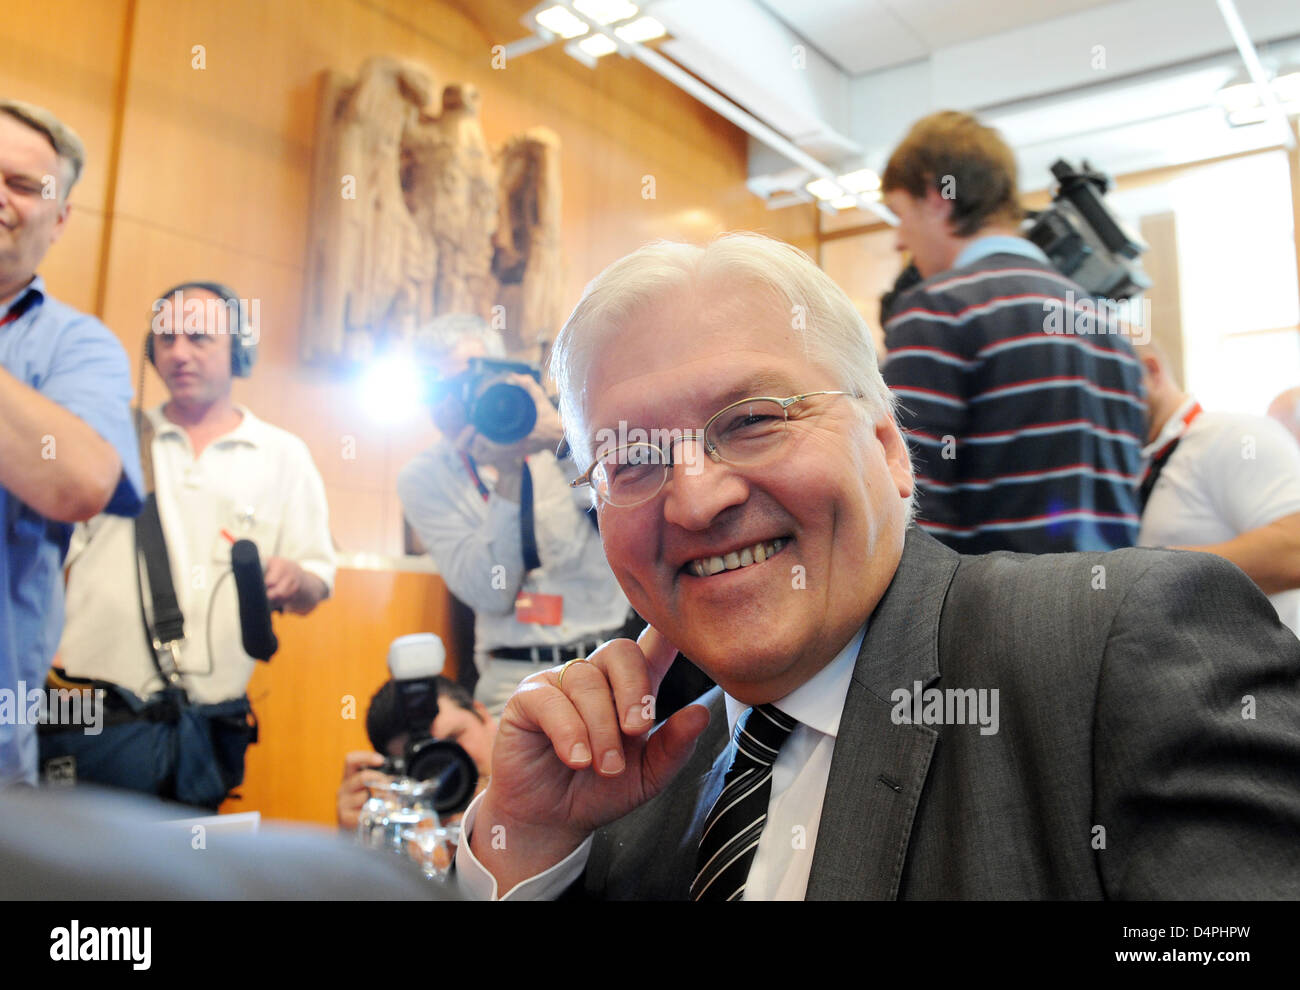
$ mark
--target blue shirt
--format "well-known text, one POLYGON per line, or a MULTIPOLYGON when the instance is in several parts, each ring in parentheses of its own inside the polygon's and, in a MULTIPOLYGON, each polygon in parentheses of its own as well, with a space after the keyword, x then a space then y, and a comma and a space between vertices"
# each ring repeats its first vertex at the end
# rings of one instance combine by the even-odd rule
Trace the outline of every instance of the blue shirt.
POLYGON ((1044 264, 1050 264, 1049 260, 1039 247, 1025 238, 1012 235, 988 235, 977 239, 968 244, 954 261, 953 268, 958 269, 969 265, 983 258, 996 254, 1011 254, 1032 258, 1044 264))
MULTIPOLYGON (((39 275, 8 306, 0 307, 0 321, 12 311, 22 314, 0 328, 0 368, 78 417, 115 448, 124 470, 105 512, 133 517, 141 510, 143 486, 137 447, 129 406, 132 394, 129 365, 121 344, 101 322, 48 296, 39 275)), ((37 782, 37 750, 35 728, 28 718, 28 692, 42 687, 60 638, 63 621, 63 585, 60 573, 73 525, 46 519, 5 489, 0 487, 0 521, 4 528, 4 552, 0 556, 0 787, 21 780, 37 782)))

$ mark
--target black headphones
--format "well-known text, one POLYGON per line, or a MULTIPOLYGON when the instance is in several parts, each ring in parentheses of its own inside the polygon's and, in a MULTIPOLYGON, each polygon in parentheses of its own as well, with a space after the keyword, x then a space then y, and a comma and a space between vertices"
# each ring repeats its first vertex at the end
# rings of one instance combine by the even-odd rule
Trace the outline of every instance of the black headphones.
MULTIPOLYGON (((177 293, 187 289, 205 290, 217 296, 226 304, 231 342, 231 376, 244 378, 249 376, 257 357, 257 345, 245 330, 243 323, 243 302, 231 288, 220 283, 203 281, 187 281, 174 286, 160 295, 154 311, 156 316, 162 301, 168 300, 177 293)), ((145 354, 149 362, 156 367, 154 343, 155 331, 151 325, 145 344, 145 354)), ((180 320, 180 313, 174 316, 180 320)))

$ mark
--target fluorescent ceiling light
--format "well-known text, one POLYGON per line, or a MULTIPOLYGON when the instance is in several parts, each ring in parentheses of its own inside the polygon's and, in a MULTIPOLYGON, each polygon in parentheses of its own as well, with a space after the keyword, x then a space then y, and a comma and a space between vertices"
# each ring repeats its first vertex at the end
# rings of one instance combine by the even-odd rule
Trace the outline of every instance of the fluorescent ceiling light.
POLYGON ((579 43, 579 48, 591 56, 597 58, 615 52, 617 48, 617 44, 609 38, 600 34, 594 34, 579 43))
POLYGON ((880 189, 881 179, 876 172, 867 168, 862 168, 839 176, 836 180, 841 187, 853 193, 869 192, 880 189))
POLYGON ((1226 111, 1231 112, 1258 106, 1260 102, 1256 85, 1252 82, 1241 82, 1221 88, 1215 95, 1215 101, 1226 111))
POLYGON ((843 195, 830 200, 830 205, 839 210, 846 210, 855 208, 859 206, 858 196, 853 195, 843 195))
POLYGON ((602 25, 606 25, 633 17, 638 13, 638 6, 628 0, 573 0, 572 6, 581 13, 602 25))
MULTIPOLYGON (((1230 126, 1241 126, 1251 124, 1262 123, 1271 116, 1271 111, 1261 106, 1254 106, 1230 111, 1227 116, 1230 126)), ((1289 101, 1281 102, 1280 106, 1283 113, 1289 116, 1300 114, 1300 99, 1289 101)))
POLYGON ((1271 85, 1273 90, 1281 102, 1300 100, 1300 71, 1294 71, 1274 78, 1271 85))
POLYGON ((589 29, 588 25, 572 13, 568 8, 557 5, 540 11, 534 15, 534 19, 541 27, 555 35, 566 39, 578 37, 586 33, 589 29))
POLYGON ((634 21, 617 28, 615 33, 622 39, 629 42, 640 43, 655 39, 663 36, 667 33, 666 29, 659 21, 649 16, 643 16, 634 21))
POLYGON ((844 195, 844 191, 834 180, 826 178, 820 178, 808 182, 805 187, 807 191, 820 200, 831 200, 844 195))
MULTIPOLYGON (((1246 113, 1262 106, 1261 95, 1258 86, 1252 82, 1238 82, 1221 88, 1215 95, 1215 102, 1231 116, 1235 114, 1253 115, 1246 113)), ((1270 84, 1270 88, 1280 103, 1286 103, 1300 100, 1300 71, 1293 71, 1275 77, 1270 84)))

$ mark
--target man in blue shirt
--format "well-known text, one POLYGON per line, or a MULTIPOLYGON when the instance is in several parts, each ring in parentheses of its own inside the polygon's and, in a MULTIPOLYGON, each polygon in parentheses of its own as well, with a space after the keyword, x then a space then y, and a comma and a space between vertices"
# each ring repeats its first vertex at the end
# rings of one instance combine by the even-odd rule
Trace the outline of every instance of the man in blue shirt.
POLYGON ((98 321, 50 297, 35 269, 65 227, 70 209, 67 197, 85 162, 81 140, 46 110, 16 101, 0 100, 0 521, 4 528, 4 552, 0 556, 0 787, 22 781, 36 783, 37 745, 29 697, 42 687, 59 639, 63 618, 61 567, 73 525, 104 511, 127 516, 139 513, 143 486, 129 407, 132 392, 128 359, 114 335, 98 321))

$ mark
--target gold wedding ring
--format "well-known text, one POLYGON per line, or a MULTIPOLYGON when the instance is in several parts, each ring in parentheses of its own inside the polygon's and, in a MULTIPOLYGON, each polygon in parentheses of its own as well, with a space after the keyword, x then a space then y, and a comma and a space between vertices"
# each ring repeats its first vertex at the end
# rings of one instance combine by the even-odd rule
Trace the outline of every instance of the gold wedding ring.
POLYGON ((575 658, 564 663, 559 669, 556 683, 556 687, 562 689, 562 680, 565 673, 570 666, 577 663, 591 663, 587 658, 575 658))

